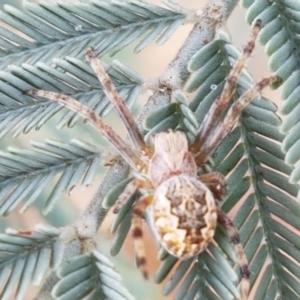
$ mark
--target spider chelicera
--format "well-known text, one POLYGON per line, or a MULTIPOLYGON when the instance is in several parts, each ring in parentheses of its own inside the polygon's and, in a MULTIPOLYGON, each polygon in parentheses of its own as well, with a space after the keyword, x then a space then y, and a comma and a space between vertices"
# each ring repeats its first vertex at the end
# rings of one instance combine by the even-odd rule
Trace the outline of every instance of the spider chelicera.
POLYGON ((264 88, 271 83, 279 80, 278 76, 271 76, 260 81, 233 103, 223 119, 219 120, 221 114, 228 105, 236 87, 237 80, 247 60, 254 49, 255 41, 262 23, 258 20, 252 30, 252 35, 238 60, 232 68, 220 97, 216 99, 202 123, 196 135, 194 142, 190 145, 184 132, 170 130, 153 135, 151 145, 146 144, 135 120, 125 103, 119 96, 112 82, 101 63, 91 48, 87 49, 86 56, 103 87, 104 92, 114 106, 126 127, 134 146, 129 145, 110 127, 104 123, 100 117, 87 107, 68 96, 43 90, 29 90, 27 94, 51 99, 72 110, 87 119, 118 152, 129 165, 136 176, 125 188, 117 200, 113 213, 117 213, 124 203, 138 190, 143 190, 142 196, 134 204, 132 219, 132 232, 137 263, 146 279, 148 276, 145 251, 143 242, 142 221, 145 210, 149 207, 149 219, 162 246, 172 255, 181 259, 187 259, 195 256, 205 250, 213 238, 218 221, 227 230, 235 252, 241 275, 240 288, 241 299, 247 300, 250 288, 248 263, 238 233, 231 220, 218 206, 217 200, 223 200, 226 195, 226 179, 221 173, 212 172, 197 176, 198 168, 203 165, 223 139, 233 128, 244 107, 264 88))

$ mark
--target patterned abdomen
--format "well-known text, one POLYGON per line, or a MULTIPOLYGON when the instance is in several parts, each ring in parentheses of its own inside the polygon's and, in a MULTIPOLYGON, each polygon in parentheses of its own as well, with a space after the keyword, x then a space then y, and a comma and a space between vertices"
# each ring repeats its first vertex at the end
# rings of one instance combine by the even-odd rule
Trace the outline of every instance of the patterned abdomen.
POLYGON ((201 182, 195 178, 184 176, 174 176, 162 183, 157 189, 154 196, 153 212, 153 223, 162 246, 171 254, 182 259, 186 259, 190 257, 194 256, 202 251, 206 248, 213 238, 217 222, 217 216, 215 202, 211 191, 201 182))

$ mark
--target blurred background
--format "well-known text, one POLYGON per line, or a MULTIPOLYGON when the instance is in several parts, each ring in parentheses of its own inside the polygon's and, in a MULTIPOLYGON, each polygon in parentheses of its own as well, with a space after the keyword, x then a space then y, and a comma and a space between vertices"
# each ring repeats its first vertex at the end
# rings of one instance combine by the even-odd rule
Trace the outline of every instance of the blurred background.
MULTIPOLYGON (((16 209, 7 219, 0 219, 1 233, 8 227, 25 230, 31 230, 39 223, 63 226, 74 222, 87 205, 95 192, 105 172, 105 168, 100 166, 98 174, 93 183, 88 189, 83 191, 76 187, 70 196, 65 195, 52 212, 45 217, 41 215, 40 211, 43 204, 43 198, 38 201, 22 215, 16 209)), ((168 42, 161 46, 152 44, 139 54, 133 54, 132 50, 135 44, 132 45, 116 55, 116 58, 132 68, 145 78, 154 78, 162 74, 166 67, 172 60, 188 35, 192 25, 186 25, 179 29, 168 42)), ((172 295, 168 297, 161 296, 162 285, 156 285, 151 281, 145 282, 134 266, 132 240, 128 238, 119 255, 112 259, 116 265, 116 269, 120 272, 126 285, 139 300, 172 299, 172 295)), ((29 134, 23 135, 16 139, 7 136, 0 142, 0 150, 5 151, 8 145, 30 148, 30 140, 44 141, 45 137, 60 140, 67 141, 73 138, 81 138, 84 134, 84 139, 92 143, 101 145, 99 134, 86 125, 80 126, 70 129, 56 130, 55 125, 60 117, 56 115, 48 124, 38 131, 32 130, 29 134)), ((243 44, 248 40, 250 28, 244 20, 246 11, 242 8, 237 7, 224 28, 231 35, 234 45, 241 49, 243 44)), ((258 80, 270 74, 267 68, 267 60, 262 48, 258 46, 256 50, 248 64, 248 71, 258 80)), ((103 252, 108 254, 113 238, 109 233, 109 226, 112 218, 110 214, 101 228, 99 234, 99 247, 103 252)), ((146 238, 146 248, 152 275, 159 265, 156 258, 157 250, 148 232, 146 238)), ((207 2, 200 0, 176 0, 175 2, 187 8, 200 8, 207 2)), ((23 9, 23 4, 21 0, 0 0, 0 8, 7 4, 23 9)), ((278 93, 267 89, 264 94, 268 98, 274 101, 278 98, 278 93)), ((143 96, 133 109, 137 114, 147 97, 143 96)), ((105 120, 115 126, 116 115, 112 112, 105 120)), ((160 1, 152 0, 146 1, 160 5, 160 1)), ((125 135, 124 129, 116 129, 125 135)), ((32 299, 33 292, 27 299, 32 299)), ((44 191, 46 195, 50 191, 44 191)))

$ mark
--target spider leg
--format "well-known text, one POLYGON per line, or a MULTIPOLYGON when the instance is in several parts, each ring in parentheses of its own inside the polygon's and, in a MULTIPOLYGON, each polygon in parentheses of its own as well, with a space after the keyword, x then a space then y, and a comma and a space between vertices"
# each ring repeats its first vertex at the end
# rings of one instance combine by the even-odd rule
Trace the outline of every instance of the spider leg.
POLYGON ((229 74, 223 90, 219 98, 217 98, 210 108, 200 127, 193 143, 190 148, 193 153, 197 153, 197 151, 202 145, 206 138, 214 128, 216 121, 222 113, 228 104, 234 92, 239 75, 242 71, 255 46, 255 42, 261 27, 261 22, 259 19, 254 26, 252 30, 252 34, 247 44, 244 48, 242 55, 238 58, 233 68, 229 74))
POLYGON ((125 188, 119 196, 114 206, 113 213, 118 213, 120 209, 123 205, 138 189, 143 188, 152 189, 153 187, 149 181, 143 180, 141 180, 136 178, 129 182, 125 188))
POLYGON ((240 272, 241 277, 239 289, 240 291, 241 300, 247 300, 249 295, 250 287, 250 273, 247 258, 246 258, 242 244, 240 242, 240 237, 238 232, 231 220, 218 206, 217 208, 217 214, 219 223, 227 230, 235 253, 240 272))
POLYGON ((134 207, 131 227, 135 253, 137 266, 141 271, 145 279, 148 279, 149 276, 147 268, 147 264, 146 253, 143 239, 142 222, 142 218, 147 207, 152 204, 153 198, 153 194, 142 196, 137 202, 134 207))
POLYGON ((275 82, 279 82, 281 79, 277 76, 271 76, 271 77, 263 79, 254 86, 249 90, 242 95, 231 107, 228 111, 223 121, 217 125, 217 126, 210 134, 211 138, 205 140, 201 146, 199 151, 195 157, 197 165, 203 164, 212 153, 218 146, 225 137, 231 131, 242 111, 250 102, 254 97, 262 91, 265 87, 271 83, 275 82))
POLYGON ((93 111, 87 107, 76 100, 68 96, 48 91, 40 90, 30 90, 25 93, 32 96, 38 96, 52 100, 53 100, 73 111, 77 113, 83 117, 89 120, 92 124, 102 135, 118 152, 126 161, 129 165, 135 169, 141 170, 144 166, 144 165, 138 154, 130 149, 130 147, 123 140, 110 126, 106 125, 98 115, 93 111))
POLYGON ((226 179, 221 173, 217 172, 209 172, 211 173, 204 174, 200 176, 199 175, 199 180, 206 185, 210 189, 213 194, 215 199, 222 201, 226 195, 227 191, 227 183, 226 179))
POLYGON ((135 120, 123 99, 119 97, 118 93, 109 76, 108 75, 101 62, 96 56, 91 47, 86 50, 86 58, 89 62, 102 85, 105 93, 108 98, 112 103, 116 109, 118 113, 126 127, 129 134, 134 144, 143 154, 148 154, 149 150, 144 141, 143 137, 138 128, 138 126, 135 120))

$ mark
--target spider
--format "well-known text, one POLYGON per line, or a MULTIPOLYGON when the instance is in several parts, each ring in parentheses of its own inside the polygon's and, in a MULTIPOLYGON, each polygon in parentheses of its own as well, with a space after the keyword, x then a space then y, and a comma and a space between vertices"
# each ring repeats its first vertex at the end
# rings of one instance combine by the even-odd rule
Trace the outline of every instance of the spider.
POLYGON ((134 204, 131 227, 137 263, 146 279, 148 276, 145 251, 143 242, 142 219, 145 211, 148 207, 150 221, 161 244, 170 254, 183 260, 195 256, 205 250, 212 241, 218 221, 227 230, 236 255, 241 277, 240 284, 240 297, 244 300, 248 298, 250 286, 248 263, 241 244, 238 232, 231 220, 219 207, 217 201, 223 200, 226 195, 226 178, 216 171, 197 176, 198 168, 204 164, 223 139, 233 128, 244 107, 263 89, 271 83, 280 80, 276 75, 261 80, 243 95, 230 107, 223 120, 219 120, 219 116, 228 105, 236 87, 237 80, 255 46, 255 41, 262 23, 258 20, 253 27, 251 36, 243 52, 230 72, 223 90, 210 109, 199 129, 194 141, 190 146, 184 132, 170 130, 153 135, 151 145, 146 144, 135 120, 124 102, 119 96, 112 82, 101 63, 91 48, 87 49, 86 56, 103 87, 106 96, 110 99, 126 127, 134 147, 128 145, 114 130, 103 122, 101 118, 90 109, 69 96, 42 90, 29 90, 27 94, 51 99, 74 111, 88 120, 118 152, 130 166, 136 176, 125 188, 117 200, 114 209, 114 213, 118 212, 127 199, 138 190, 144 190, 144 194, 134 204))

